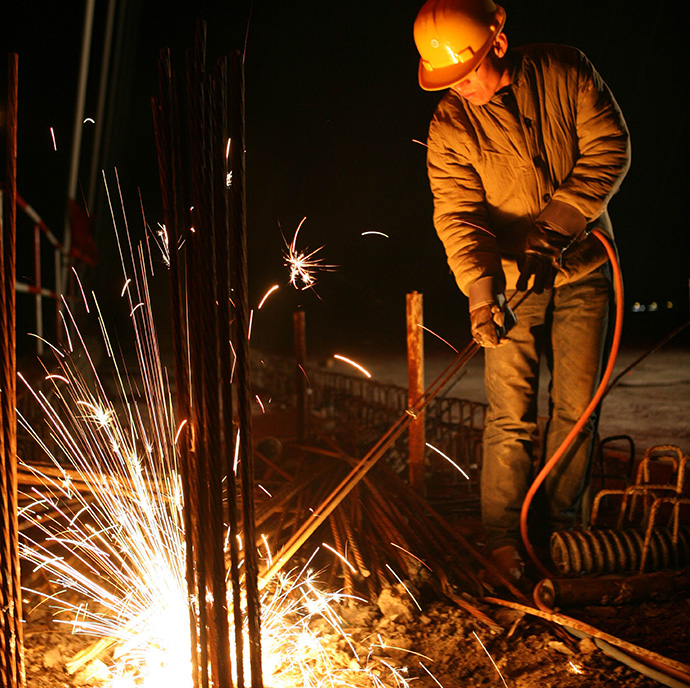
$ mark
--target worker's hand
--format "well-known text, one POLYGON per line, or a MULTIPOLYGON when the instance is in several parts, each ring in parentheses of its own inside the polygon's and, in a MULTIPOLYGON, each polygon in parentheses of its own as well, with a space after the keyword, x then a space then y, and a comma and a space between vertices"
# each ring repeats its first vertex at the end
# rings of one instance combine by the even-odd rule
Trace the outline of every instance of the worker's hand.
POLYGON ((474 340, 482 347, 493 348, 500 346, 508 342, 507 333, 517 322, 516 317, 508 305, 503 294, 498 294, 493 302, 483 304, 470 310, 471 331, 474 340))
POLYGON ((537 223, 527 235, 525 239, 524 257, 520 266, 520 275, 516 287, 518 291, 527 291, 529 279, 534 276, 534 281, 532 289, 536 294, 541 294, 544 290, 553 288, 556 276, 560 267, 563 251, 573 242, 573 237, 567 234, 562 233, 545 224, 537 223))

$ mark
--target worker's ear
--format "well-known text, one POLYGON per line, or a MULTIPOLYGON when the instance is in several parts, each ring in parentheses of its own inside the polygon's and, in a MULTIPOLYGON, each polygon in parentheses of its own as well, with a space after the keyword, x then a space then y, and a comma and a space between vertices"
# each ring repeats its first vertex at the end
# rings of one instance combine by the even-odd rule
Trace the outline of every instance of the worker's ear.
POLYGON ((506 53, 508 48, 508 40, 506 34, 502 32, 497 35, 495 39, 492 47, 495 54, 499 59, 503 57, 506 53))

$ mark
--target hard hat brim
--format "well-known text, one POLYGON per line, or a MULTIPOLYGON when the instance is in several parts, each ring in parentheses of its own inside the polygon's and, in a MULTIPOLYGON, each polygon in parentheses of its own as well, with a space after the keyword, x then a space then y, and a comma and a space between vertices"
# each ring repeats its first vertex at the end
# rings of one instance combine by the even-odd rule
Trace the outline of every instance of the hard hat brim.
POLYGON ((425 67, 422 60, 420 60, 418 70, 418 81, 421 88, 428 91, 436 91, 446 89, 462 80, 479 67, 493 46, 496 37, 502 30, 505 24, 506 14, 505 10, 502 6, 496 5, 496 18, 498 22, 498 27, 495 32, 493 39, 489 40, 469 61, 431 70, 425 67))
POLYGON ((430 70, 425 68, 422 59, 419 63, 418 76, 419 84, 423 90, 430 91, 436 91, 445 89, 461 81, 476 69, 488 53, 488 49, 474 56, 472 60, 468 62, 437 69, 430 70))

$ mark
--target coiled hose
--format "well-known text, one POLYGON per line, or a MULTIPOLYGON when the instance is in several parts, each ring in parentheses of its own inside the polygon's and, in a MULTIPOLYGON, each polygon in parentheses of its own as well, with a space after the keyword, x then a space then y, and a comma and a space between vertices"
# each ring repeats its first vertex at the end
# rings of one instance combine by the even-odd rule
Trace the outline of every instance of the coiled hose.
POLYGON ((567 436, 539 472, 529 489, 523 502, 520 517, 520 529, 522 541, 526 551, 531 560, 540 572, 547 578, 552 575, 538 558, 529 539, 527 519, 532 500, 548 474, 554 467, 577 436, 596 408, 603 396, 614 368, 621 336, 623 317, 623 288, 621 271, 615 250, 606 236, 599 230, 593 230, 592 234, 596 236, 605 248, 612 267, 616 308, 615 326, 607 365, 595 394, 580 418, 567 436))

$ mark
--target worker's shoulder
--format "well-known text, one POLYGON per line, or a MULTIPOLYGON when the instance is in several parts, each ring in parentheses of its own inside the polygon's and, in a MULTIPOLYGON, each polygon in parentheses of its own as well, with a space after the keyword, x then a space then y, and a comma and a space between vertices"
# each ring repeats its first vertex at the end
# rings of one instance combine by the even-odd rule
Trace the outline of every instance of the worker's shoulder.
POLYGON ((440 100, 435 109, 430 125, 430 135, 434 134, 441 135, 441 132, 456 131, 461 131, 469 126, 469 122, 466 105, 463 99, 453 90, 449 89, 440 100))
POLYGON ((526 45, 518 47, 512 50, 516 56, 523 64, 531 63, 542 68, 547 68, 561 66, 565 68, 571 67, 576 68, 584 62, 588 61, 586 56, 583 51, 576 47, 564 44, 544 43, 526 45))

